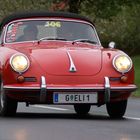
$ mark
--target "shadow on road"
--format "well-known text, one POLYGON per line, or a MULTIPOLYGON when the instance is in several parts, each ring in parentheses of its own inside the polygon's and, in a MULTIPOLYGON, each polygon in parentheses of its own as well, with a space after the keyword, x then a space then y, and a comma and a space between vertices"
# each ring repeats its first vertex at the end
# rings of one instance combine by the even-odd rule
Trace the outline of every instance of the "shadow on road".
POLYGON ((81 120, 117 120, 115 121, 120 120, 118 121, 123 120, 123 121, 128 119, 123 118, 121 119, 113 119, 108 116, 104 115, 97 115, 89 114, 84 116, 80 116, 76 114, 60 113, 17 113, 16 116, 12 117, 8 117, 8 118, 23 119, 72 119, 76 120, 74 119, 81 120))

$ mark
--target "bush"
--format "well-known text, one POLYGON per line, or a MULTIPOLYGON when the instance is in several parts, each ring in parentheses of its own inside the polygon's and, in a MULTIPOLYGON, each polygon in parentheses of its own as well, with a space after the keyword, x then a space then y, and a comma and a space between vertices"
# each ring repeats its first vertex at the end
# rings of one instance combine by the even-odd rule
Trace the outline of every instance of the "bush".
POLYGON ((108 42, 113 41, 115 41, 117 45, 117 49, 118 48, 126 52, 130 55, 139 54, 140 50, 140 42, 139 44, 140 38, 140 25, 139 27, 140 21, 140 5, 136 5, 138 6, 128 7, 123 7, 123 10, 115 17, 110 18, 112 19, 98 19, 96 22, 97 28, 101 39, 104 46, 107 46, 108 42))

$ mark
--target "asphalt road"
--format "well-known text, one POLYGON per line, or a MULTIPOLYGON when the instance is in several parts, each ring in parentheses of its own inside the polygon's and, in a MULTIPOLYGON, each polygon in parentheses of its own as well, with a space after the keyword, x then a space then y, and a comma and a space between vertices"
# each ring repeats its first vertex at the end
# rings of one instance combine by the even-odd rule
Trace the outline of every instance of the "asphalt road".
POLYGON ((109 118, 106 112, 105 106, 98 108, 94 106, 91 109, 90 113, 87 117, 83 118, 79 118, 76 116, 72 106, 55 106, 37 105, 28 107, 25 107, 25 104, 19 104, 17 115, 13 118, 6 118, 0 117, 0 140, 140 140, 140 99, 133 99, 129 99, 127 111, 124 118, 119 120, 114 120, 109 118))

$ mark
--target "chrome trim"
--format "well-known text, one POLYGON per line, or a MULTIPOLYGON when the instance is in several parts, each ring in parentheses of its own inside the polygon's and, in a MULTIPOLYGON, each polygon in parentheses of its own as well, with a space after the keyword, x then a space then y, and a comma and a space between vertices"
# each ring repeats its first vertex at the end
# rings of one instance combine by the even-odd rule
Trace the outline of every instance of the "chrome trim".
POLYGON ((77 71, 73 61, 71 56, 69 52, 67 50, 67 54, 69 58, 70 62, 70 66, 69 71, 72 72, 76 72, 77 71))
POLYGON ((1 109, 4 107, 4 95, 3 82, 1 82, 0 93, 1 91, 0 96, 0 100, 1 102, 0 101, 1 109))
POLYGON ((113 41, 109 42, 108 46, 110 49, 114 49, 116 45, 117 44, 113 41))
MULTIPOLYGON (((105 90, 105 87, 47 87, 48 90, 105 90)), ((112 91, 117 90, 136 90, 137 88, 137 86, 132 86, 134 87, 110 87, 110 91, 111 91, 114 90, 112 91)))
POLYGON ((41 88, 39 87, 25 87, 13 86, 15 87, 11 86, 4 86, 4 89, 20 89, 25 90, 23 89, 28 90, 35 90, 33 89, 37 90, 35 89, 39 90, 41 88))
POLYGON ((127 90, 132 89, 137 89, 137 86, 132 86, 134 87, 111 87, 111 89, 116 90, 120 90, 118 89, 122 90, 126 90, 129 89, 127 90))
POLYGON ((105 94, 104 98, 105 102, 106 103, 110 101, 110 82, 108 77, 105 77, 105 94))
MULTIPOLYGON (((90 23, 90 22, 82 20, 72 19, 68 19, 62 18, 62 19, 55 17, 51 17, 47 18, 36 18, 36 20, 55 20, 66 21, 70 21, 82 23, 90 25, 94 30, 95 32, 95 36, 96 36, 98 41, 99 41, 97 45, 101 45, 101 43, 99 37, 95 28, 95 25, 90 23)), ((4 34, 3 40, 4 44, 10 44, 21 43, 23 42, 16 42, 8 43, 4 40, 6 40, 6 35, 8 26, 13 23, 15 22, 26 21, 30 21, 35 19, 24 19, 20 20, 22 19, 18 19, 13 21, 12 21, 7 24, 5 29, 4 34)), ((28 41, 23 41, 26 42, 28 41)), ((29 40, 28 42, 30 42, 29 40)))
POLYGON ((46 80, 44 76, 41 76, 41 88, 46 88, 46 80))
POLYGON ((108 77, 105 77, 105 88, 110 88, 110 84, 109 79, 108 77))
POLYGON ((40 93, 40 102, 45 102, 46 98, 46 92, 47 94, 46 89, 46 80, 44 76, 41 76, 41 80, 40 93))
POLYGON ((104 87, 47 87, 47 89, 51 90, 55 89, 53 90, 89 90, 87 89, 93 90, 91 89, 95 90, 98 89, 96 90, 101 89, 102 89, 103 91, 104 87))
MULTIPOLYGON (((47 87, 47 90, 103 90, 106 88, 102 87, 47 87)), ((11 89, 15 90, 13 89, 19 90, 17 89, 22 90, 39 90, 42 88, 40 87, 25 87, 11 86, 5 86, 2 88, 7 89, 9 89, 13 90, 11 89)), ((136 90, 137 88, 137 86, 135 85, 129 85, 131 86, 123 87, 110 87, 111 92, 113 89, 113 91, 116 90, 136 90)))
POLYGON ((95 26, 92 25, 92 27, 93 27, 95 32, 95 36, 96 36, 99 44, 96 45, 99 45, 101 46, 102 45, 98 35, 96 30, 95 26))

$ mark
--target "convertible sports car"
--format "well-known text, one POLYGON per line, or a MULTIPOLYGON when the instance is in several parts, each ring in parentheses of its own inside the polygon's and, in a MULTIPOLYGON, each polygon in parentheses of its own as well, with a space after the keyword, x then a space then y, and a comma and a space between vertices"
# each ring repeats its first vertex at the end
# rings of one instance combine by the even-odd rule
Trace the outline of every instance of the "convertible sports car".
POLYGON ((106 104, 107 110, 110 117, 121 118, 125 112, 128 98, 137 87, 134 83, 134 69, 132 61, 128 55, 121 51, 114 48, 115 45, 112 41, 107 48, 102 47, 93 23, 88 19, 82 16, 70 13, 48 12, 32 12, 28 13, 23 13, 13 14, 3 19, 0 25, 1 36, 0 37, 0 90, 0 112, 2 116, 11 116, 16 114, 18 102, 25 102, 27 106, 30 104, 43 104, 66 105, 74 105, 75 112, 79 115, 84 115, 89 112, 91 105, 95 105, 100 106, 106 104))

